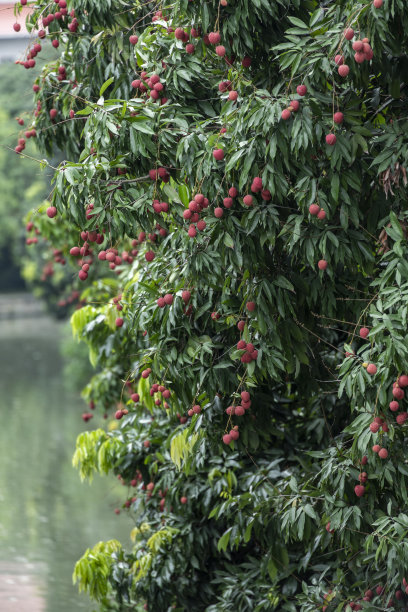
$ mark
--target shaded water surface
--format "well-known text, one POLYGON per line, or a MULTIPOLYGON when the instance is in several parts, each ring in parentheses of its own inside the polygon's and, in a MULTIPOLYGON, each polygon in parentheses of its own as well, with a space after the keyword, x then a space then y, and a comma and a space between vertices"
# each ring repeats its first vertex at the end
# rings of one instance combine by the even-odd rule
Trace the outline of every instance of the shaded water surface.
MULTIPOLYGON (((0 318, 0 611, 5 612, 71 612, 78 610, 92 611, 97 608, 83 595, 79 596, 71 578, 74 564, 87 548, 102 540, 117 538, 127 544, 131 526, 123 516, 117 517, 112 510, 124 496, 114 479, 95 478, 91 486, 81 482, 71 463, 76 437, 85 427, 80 416, 85 407, 77 392, 67 392, 62 382, 62 363, 59 350, 61 325, 44 316, 31 319, 26 316, 9 320, 0 318)), ((89 424, 89 430, 103 424, 95 417, 89 424)))

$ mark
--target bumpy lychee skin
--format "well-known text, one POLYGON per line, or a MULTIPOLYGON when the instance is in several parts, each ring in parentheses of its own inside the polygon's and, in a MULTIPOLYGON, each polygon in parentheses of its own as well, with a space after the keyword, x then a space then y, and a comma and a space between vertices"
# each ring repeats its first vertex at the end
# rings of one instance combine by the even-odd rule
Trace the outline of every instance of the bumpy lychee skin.
POLYGON ((367 367, 367 370, 368 374, 373 375, 375 375, 377 371, 377 366, 376 368, 375 364, 370 363, 367 367))
POLYGON ((322 209, 318 212, 317 217, 320 220, 324 220, 326 218, 326 214, 325 210, 322 209))
POLYGON ((49 218, 54 218, 57 214, 57 210, 55 206, 51 206, 47 208, 46 213, 49 218))
POLYGON ((215 50, 216 54, 220 57, 224 57, 226 53, 226 50, 224 46, 222 45, 218 45, 215 50))
POLYGON ((291 108, 293 112, 297 112, 298 111, 300 106, 300 102, 297 100, 291 100, 289 107, 289 111, 291 108))
POLYGON ((224 212, 224 210, 220 207, 216 207, 214 210, 214 214, 216 218, 221 218, 223 216, 224 212))
POLYGON ((354 491, 357 497, 361 497, 364 495, 365 491, 365 487, 362 485, 357 485, 354 487, 354 491))
POLYGON ((309 212, 312 216, 316 216, 319 212, 320 210, 320 206, 316 204, 311 204, 309 207, 309 212))
POLYGON ((228 445, 231 444, 232 440, 232 438, 230 434, 224 434, 222 438, 223 442, 228 445))
POLYGON ((191 297, 191 292, 187 290, 184 290, 181 296, 183 301, 187 304, 191 297))
POLYGON ((117 319, 116 317, 115 323, 116 327, 122 327, 124 323, 124 319, 120 317, 118 317, 117 319))
POLYGON ((369 329, 365 327, 362 327, 359 332, 360 337, 364 339, 368 337, 369 333, 369 329))
POLYGON ((337 54, 334 59, 336 65, 340 66, 341 65, 344 63, 344 56, 340 54, 337 54))
POLYGON ((390 410, 394 412, 399 410, 399 405, 397 401, 394 400, 390 402, 389 405, 390 410))
POLYGON ((338 67, 338 74, 342 77, 344 78, 348 76, 350 69, 348 65, 344 64, 338 67))
POLYGON ((400 400, 401 400, 404 398, 405 394, 404 390, 399 387, 394 387, 392 391, 392 393, 395 399, 400 400))
POLYGON ((221 36, 219 32, 211 32, 210 34, 209 32, 208 38, 210 43, 213 44, 217 45, 221 40, 221 36))
POLYGON ((398 383, 399 387, 403 387, 403 388, 408 386, 408 376, 406 375, 401 375, 398 379, 398 383))
POLYGON ((347 40, 351 40, 354 36, 354 30, 352 28, 348 28, 344 30, 344 36, 347 40))
POLYGON ((399 425, 403 425, 406 421, 408 418, 408 414, 407 412, 403 412, 398 415, 397 414, 396 421, 399 425))
POLYGON ((376 444, 374 446, 373 444, 372 450, 374 453, 378 453, 379 452, 381 448, 380 445, 376 444))
POLYGON ((307 89, 306 85, 300 85, 298 86, 297 86, 296 90, 298 94, 298 95, 302 96, 302 97, 306 95, 307 91, 307 89))
POLYGON ((290 119, 291 115, 291 111, 288 109, 284 109, 281 114, 281 118, 284 120, 286 120, 290 119))
POLYGON ((213 152, 213 154, 214 158, 218 161, 220 161, 224 159, 224 151, 221 149, 215 149, 213 152))
POLYGON ((243 197, 243 202, 247 207, 252 206, 253 202, 253 197, 251 195, 247 195, 243 197))
POLYGON ((235 187, 231 187, 228 192, 229 196, 233 198, 238 196, 238 191, 235 187))
POLYGON ((332 133, 328 133, 325 138, 326 142, 329 146, 334 146, 337 140, 336 135, 332 133))
POLYGON ((388 450, 384 448, 381 448, 378 453, 378 456, 382 459, 386 459, 388 456, 388 450))
POLYGON ((248 301, 246 305, 246 310, 247 308, 248 312, 253 312, 255 309, 256 305, 254 301, 248 301))
POLYGON ((342 112, 338 111, 339 112, 334 113, 333 117, 333 121, 337 124, 341 124, 342 123, 344 119, 344 115, 342 112))
POLYGON ((372 422, 369 427, 372 433, 377 433, 380 427, 380 424, 376 422, 372 422))
POLYGON ((138 41, 138 36, 136 35, 132 35, 129 37, 129 41, 131 45, 136 45, 138 41))
POLYGON ((326 260, 323 259, 318 261, 318 266, 319 270, 323 271, 327 269, 328 263, 326 260))

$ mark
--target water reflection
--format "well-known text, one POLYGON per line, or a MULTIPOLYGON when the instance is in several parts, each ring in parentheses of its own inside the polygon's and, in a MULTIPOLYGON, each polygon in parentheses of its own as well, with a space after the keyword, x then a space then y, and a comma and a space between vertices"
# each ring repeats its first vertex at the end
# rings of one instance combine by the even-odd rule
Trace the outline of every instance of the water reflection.
MULTIPOLYGON (((79 597, 71 579, 74 563, 86 549, 102 539, 117 538, 127 544, 131 526, 125 518, 114 516, 113 509, 124 495, 113 479, 95 479, 92 485, 82 484, 76 471, 72 467, 71 462, 76 436, 85 428, 80 416, 84 406, 76 393, 65 390, 61 378, 62 363, 59 351, 60 324, 45 317, 25 319, 0 320, 0 412, 1 416, 0 439, 0 611, 5 612, 71 612, 75 610, 90 610, 95 607, 83 595, 79 597), (13 588, 31 598, 31 607, 12 607, 13 588)), ((90 429, 102 424, 90 421, 90 429)))

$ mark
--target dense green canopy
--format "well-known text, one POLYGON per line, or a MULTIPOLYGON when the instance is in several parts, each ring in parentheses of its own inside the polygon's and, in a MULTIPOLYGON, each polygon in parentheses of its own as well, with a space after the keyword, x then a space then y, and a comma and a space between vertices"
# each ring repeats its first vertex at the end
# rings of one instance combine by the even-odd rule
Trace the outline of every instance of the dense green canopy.
POLYGON ((83 394, 100 415, 116 417, 110 427, 86 431, 78 440, 74 460, 84 478, 96 471, 118 474, 125 484, 123 506, 135 522, 132 548, 115 541, 100 543, 77 563, 75 578, 107 610, 180 610, 233 611, 399 610, 405 607, 408 513, 404 386, 408 385, 407 336, 408 283, 406 205, 408 13, 402 0, 363 2, 296 0, 129 2, 125 0, 61 0, 53 6, 37 1, 29 22, 33 25, 45 14, 47 37, 59 42, 60 60, 47 64, 37 82, 35 127, 40 148, 50 155, 57 145, 68 157, 57 169, 50 205, 31 215, 32 223, 65 258, 73 280, 66 292, 81 290, 87 304, 72 315, 73 334, 88 344, 91 361, 98 369, 83 394), (61 14, 51 22, 46 15, 50 10, 61 14))

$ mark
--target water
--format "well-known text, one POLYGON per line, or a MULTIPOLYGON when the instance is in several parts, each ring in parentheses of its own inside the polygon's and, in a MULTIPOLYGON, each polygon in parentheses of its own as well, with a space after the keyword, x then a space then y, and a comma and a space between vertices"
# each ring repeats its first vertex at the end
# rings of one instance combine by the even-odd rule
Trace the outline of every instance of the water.
POLYGON ((72 585, 73 566, 87 548, 102 540, 117 538, 127 546, 132 525, 123 515, 116 516, 113 509, 124 501, 125 493, 112 477, 96 477, 91 485, 81 482, 71 463, 76 437, 85 427, 93 429, 106 423, 95 416, 86 427, 80 416, 85 406, 78 393, 65 390, 62 379, 62 362, 59 350, 61 325, 44 316, 30 320, 27 316, 14 320, 0 320, 0 515, 0 612, 72 612, 77 609, 91 611, 97 608, 84 594, 78 595, 77 588, 72 585))

